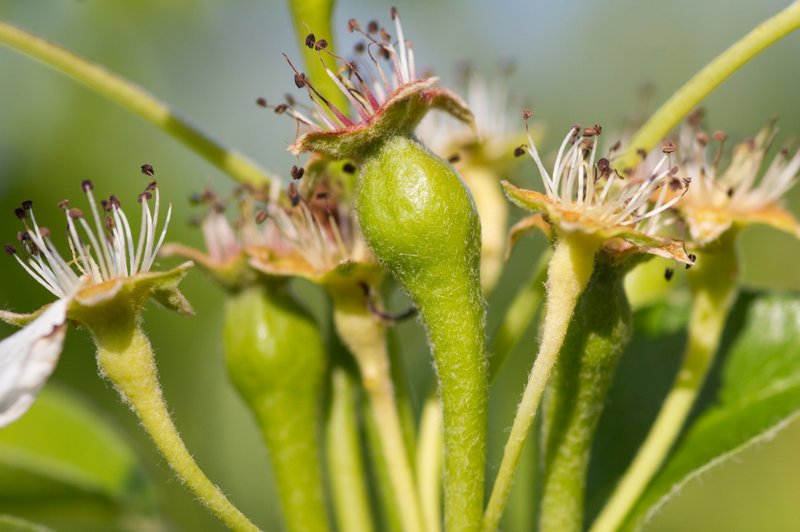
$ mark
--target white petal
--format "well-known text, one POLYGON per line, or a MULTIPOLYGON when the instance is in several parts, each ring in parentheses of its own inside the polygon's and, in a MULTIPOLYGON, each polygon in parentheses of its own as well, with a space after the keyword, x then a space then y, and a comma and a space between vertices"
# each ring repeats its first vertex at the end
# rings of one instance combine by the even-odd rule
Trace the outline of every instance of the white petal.
POLYGON ((67 308, 71 298, 62 298, 51 305, 37 318, 24 328, 0 342, 0 427, 7 425, 25 413, 54 369, 62 350, 66 331, 67 308))

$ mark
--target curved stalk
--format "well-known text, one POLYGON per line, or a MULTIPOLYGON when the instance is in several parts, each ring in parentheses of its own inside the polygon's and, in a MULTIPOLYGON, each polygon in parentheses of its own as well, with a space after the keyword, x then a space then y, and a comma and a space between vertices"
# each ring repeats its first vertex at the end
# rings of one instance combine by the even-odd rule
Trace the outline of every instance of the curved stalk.
POLYGON ((553 253, 548 249, 542 253, 527 282, 516 295, 506 310, 504 318, 494 336, 489 364, 489 381, 492 382, 509 355, 516 346, 538 312, 542 300, 544 296, 548 265, 553 253))
POLYGON ((592 532, 613 532, 619 528, 665 460, 677 439, 700 391, 717 352, 727 318, 737 294, 737 259, 734 246, 735 230, 729 230, 717 243, 714 248, 699 252, 696 265, 687 275, 693 296, 693 303, 688 331, 688 340, 683 360, 675 381, 664 402, 649 433, 637 452, 636 456, 593 525, 592 532))
POLYGON ((264 185, 270 182, 270 177, 254 163, 239 153, 224 146, 182 117, 173 109, 139 86, 82 57, 57 45, 0 20, 0 43, 40 61, 53 69, 73 78, 93 91, 111 100, 171 135, 238 182, 243 184, 264 185))
POLYGON ((383 454, 399 509, 403 529, 408 532, 416 532, 424 530, 414 478, 405 442, 399 413, 395 399, 384 325, 368 312, 368 306, 361 288, 356 284, 330 287, 334 310, 334 321, 339 337, 352 353, 360 370, 363 386, 369 398, 375 424, 382 444, 383 454))
POLYGON ((591 447, 617 364, 631 333, 631 313, 622 284, 624 267, 599 257, 595 271, 579 301, 562 347, 545 400, 542 413, 543 428, 544 463, 539 528, 543 532, 580 532, 583 528, 585 490, 591 447))
POLYGON ((331 402, 325 433, 328 469, 330 473, 331 492, 334 511, 339 531, 370 532, 374 530, 372 523, 368 496, 364 480, 365 476, 362 464, 362 456, 356 412, 357 383, 347 370, 335 364, 331 373, 331 402))
POLYGON ((560 234, 548 270, 546 312, 543 324, 539 349, 526 387, 518 408, 504 452, 502 460, 482 522, 482 531, 489 532, 497 530, 505 507, 515 471, 546 385, 557 359, 578 299, 589 281, 594 267, 594 256, 601 243, 595 237, 578 232, 560 234))
POLYGON ((800 2, 796 1, 786 8, 761 24, 731 46, 696 74, 666 101, 634 135, 625 152, 614 164, 619 169, 633 167, 638 159, 637 150, 649 151, 685 116, 726 79, 769 46, 800 27, 800 2))
POLYGON ((243 515, 205 475, 192 457, 174 426, 159 385, 154 356, 150 343, 140 327, 136 318, 129 319, 112 319, 110 324, 89 325, 97 343, 97 362, 103 376, 110 380, 122 398, 132 409, 139 419, 142 425, 177 476, 183 481, 199 500, 233 531, 255 531, 260 530, 243 515))

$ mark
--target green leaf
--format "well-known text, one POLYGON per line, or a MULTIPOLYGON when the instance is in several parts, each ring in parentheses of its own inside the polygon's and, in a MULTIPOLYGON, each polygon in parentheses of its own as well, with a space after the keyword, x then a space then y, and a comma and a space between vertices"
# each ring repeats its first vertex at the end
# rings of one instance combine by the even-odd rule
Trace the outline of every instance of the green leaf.
POLYGON ((0 431, 0 511, 26 516, 48 515, 47 523, 62 523, 62 519, 74 519, 110 522, 121 516, 153 509, 153 500, 144 473, 127 441, 100 416, 72 394, 48 385, 25 416, 0 431))
POLYGON ((742 295, 733 312, 728 323, 741 323, 741 328, 729 328, 735 335, 729 350, 725 351, 720 383, 714 404, 697 418, 630 515, 624 528, 628 530, 640 527, 689 481, 720 462, 733 456, 745 448, 769 437, 789 423, 800 412, 800 296, 781 294, 742 295))

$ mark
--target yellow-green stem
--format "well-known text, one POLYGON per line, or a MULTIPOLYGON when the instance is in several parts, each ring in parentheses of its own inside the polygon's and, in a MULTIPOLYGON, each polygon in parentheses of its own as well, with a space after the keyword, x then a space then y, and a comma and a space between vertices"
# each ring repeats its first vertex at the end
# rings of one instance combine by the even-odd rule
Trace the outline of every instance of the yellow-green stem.
POLYGON ((330 473, 331 493, 336 521, 339 530, 357 532, 373 532, 368 493, 367 495, 356 411, 357 384, 355 379, 346 369, 335 365, 331 374, 331 404, 326 426, 327 465, 330 473))
POLYGON ((422 511, 428 532, 441 532, 441 498, 443 467, 443 454, 444 448, 442 411, 439 400, 435 394, 430 394, 423 407, 420 424, 419 437, 417 448, 416 464, 417 482, 419 489, 422 511))
POLYGON ((548 270, 546 312, 543 323, 539 349, 526 387, 518 408, 504 452, 502 460, 482 522, 482 531, 489 532, 497 530, 506 505, 514 474, 546 385, 556 361, 558 353, 563 342, 578 299, 589 281, 594 267, 594 256, 601 243, 596 237, 579 232, 566 233, 560 234, 548 270))
POLYGON ((177 476, 183 481, 199 500, 233 531, 255 531, 260 530, 248 520, 204 474, 192 457, 174 426, 160 388, 153 351, 148 339, 139 326, 135 317, 96 327, 90 327, 97 343, 97 363, 102 374, 110 380, 122 398, 132 409, 138 417, 142 425, 177 476))
POLYGON ((677 92, 658 109, 633 137, 624 154, 614 163, 618 170, 635 166, 639 156, 637 150, 649 151, 685 116, 719 85, 747 62, 778 40, 800 27, 800 2, 796 1, 780 12, 758 26, 726 50, 684 84, 677 92))
POLYGON ((224 146, 184 118, 144 89, 112 72, 57 45, 0 20, 0 43, 40 61, 53 69, 71 77, 95 92, 113 101, 174 137, 241 184, 262 185, 269 183, 270 177, 253 162, 235 151, 224 146))
POLYGON ((370 314, 364 294, 358 284, 330 287, 334 310, 334 323, 340 338, 353 355, 361 373, 362 384, 369 398, 371 408, 382 445, 384 458, 400 512, 402 527, 407 532, 419 532, 424 530, 415 481, 406 447, 392 382, 385 327, 376 317, 370 314))
POLYGON ((608 502, 592 526, 592 532, 613 532, 619 528, 665 460, 677 439, 701 389, 719 346, 725 323, 737 293, 737 259, 735 249, 735 230, 729 230, 712 248, 698 252, 697 264, 687 275, 693 296, 693 303, 688 331, 688 340, 682 365, 650 431, 608 502))

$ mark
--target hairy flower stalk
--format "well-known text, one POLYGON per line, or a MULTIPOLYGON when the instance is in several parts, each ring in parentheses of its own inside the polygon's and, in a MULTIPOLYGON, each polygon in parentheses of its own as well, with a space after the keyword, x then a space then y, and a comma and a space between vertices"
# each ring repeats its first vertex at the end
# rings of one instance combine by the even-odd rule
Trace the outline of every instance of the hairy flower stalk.
MULTIPOLYGON (((93 184, 87 180, 81 185, 90 202, 91 218, 65 201, 59 204, 65 213, 71 259, 65 260, 52 242, 49 231, 38 224, 29 200, 15 211, 26 229, 18 235, 21 249, 7 244, 6 249, 31 276, 59 299, 44 310, 32 315, 0 314, 4 320, 18 324, 30 323, 19 332, 0 342, 0 365, 3 377, 0 389, 0 418, 5 425, 25 411, 53 369, 62 348, 67 320, 75 321, 90 330, 97 347, 97 360, 100 373, 112 383, 124 401, 129 404, 175 473, 209 509, 233 530, 258 530, 255 526, 231 504, 222 492, 206 477, 187 450, 172 421, 159 385, 153 350, 141 326, 141 309, 149 297, 176 311, 190 314, 191 308, 176 287, 191 263, 163 273, 149 272, 165 236, 171 212, 169 207, 159 234, 159 192, 154 180, 139 197, 142 215, 138 240, 133 237, 132 227, 117 197, 111 196, 98 207, 93 194, 93 184)), ((152 175, 152 167, 143 165, 144 174, 152 175)))
POLYGON ((800 165, 800 150, 791 155, 788 149, 782 149, 762 172, 765 157, 776 134, 774 126, 766 127, 754 137, 734 146, 729 164, 723 170, 725 134, 720 131, 710 135, 699 127, 703 115, 699 112, 692 115, 681 132, 679 145, 684 175, 692 175, 693 185, 678 209, 686 222, 698 255, 698 266, 687 273, 693 303, 684 358, 672 388, 666 398, 647 437, 593 526, 594 531, 613 531, 621 525, 665 460, 677 439, 696 400, 716 355, 727 318, 738 293, 739 261, 736 250, 736 239, 742 227, 754 223, 767 224, 800 237, 800 224, 780 205, 780 199, 796 181, 800 165))
MULTIPOLYGON (((312 105, 305 110, 293 100, 274 108, 296 118, 301 134, 290 148, 294 153, 315 152, 335 160, 353 159, 360 169, 355 188, 356 209, 364 237, 381 264, 388 269, 412 297, 427 328, 439 379, 445 430, 445 527, 451 531, 476 530, 479 525, 483 498, 487 391, 484 322, 479 272, 480 228, 473 200, 452 167, 414 140, 412 133, 429 109, 440 108, 469 123, 473 116, 460 99, 448 91, 435 87, 437 78, 418 76, 413 49, 405 38, 397 11, 392 9, 394 37, 375 21, 364 28, 353 19, 347 27, 365 39, 355 47, 357 56, 352 62, 336 57, 343 64, 340 72, 327 71, 354 108, 352 115, 334 105, 310 83, 304 73, 295 71, 295 85, 308 91, 312 105)), ((307 45, 327 55, 327 42, 308 36, 307 45)))
MULTIPOLYGON (((518 206, 540 213, 521 221, 511 234, 533 227, 543 228, 555 241, 555 249, 548 269, 546 301, 539 350, 516 415, 483 521, 483 531, 497 530, 507 500, 514 472, 544 391, 563 344, 578 300, 589 282, 595 267, 595 255, 599 252, 612 257, 625 257, 638 252, 651 253, 690 262, 680 243, 658 236, 657 232, 666 221, 660 216, 677 202, 680 194, 668 199, 668 190, 685 190, 687 184, 674 176, 677 171, 668 164, 669 156, 666 152, 653 168, 641 169, 627 179, 613 171, 608 157, 597 158, 599 126, 584 129, 574 125, 561 143, 552 174, 547 171, 530 136, 527 147, 516 149, 517 154, 529 153, 539 169, 546 194, 519 189, 505 182, 506 193, 518 206)), ((523 115, 527 123, 532 113, 525 111, 523 115)))

